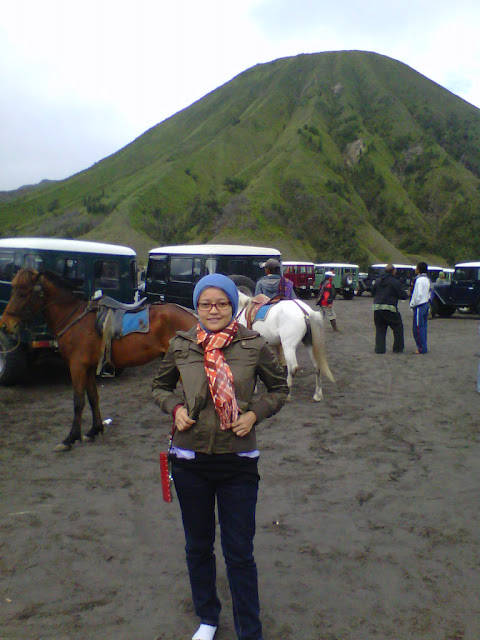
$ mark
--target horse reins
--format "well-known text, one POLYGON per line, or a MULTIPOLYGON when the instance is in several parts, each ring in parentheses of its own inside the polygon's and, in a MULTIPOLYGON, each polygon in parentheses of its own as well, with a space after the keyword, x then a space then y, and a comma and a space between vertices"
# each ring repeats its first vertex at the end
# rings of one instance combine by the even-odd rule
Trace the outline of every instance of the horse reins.
MULTIPOLYGON (((56 334, 56 338, 58 338, 65 334, 70 328, 78 322, 90 312, 94 310, 92 306, 91 306, 89 302, 83 312, 79 316, 75 318, 65 327, 61 331, 56 334)), ((64 322, 68 321, 68 319, 72 317, 73 313, 77 310, 77 306, 72 313, 68 316, 64 322)))
MULTIPOLYGON (((21 314, 13 312, 9 312, 9 315, 20 318, 24 320, 28 320, 34 317, 38 313, 44 313, 46 309, 62 299, 61 296, 53 298, 50 302, 46 302, 41 308, 36 311, 32 309, 34 297, 36 295, 40 298, 44 298, 44 290, 42 284, 38 283, 32 286, 32 297, 26 309, 26 313, 21 314)), ((54 329, 55 338, 58 338, 65 334, 69 329, 84 317, 91 311, 93 311, 90 300, 85 309, 79 316, 75 318, 66 326, 64 326, 75 313, 78 309, 80 302, 76 305, 72 312, 60 323, 59 327, 64 327, 58 332, 58 327, 54 329)), ((19 347, 19 341, 15 348, 19 347)))
MULTIPOLYGON (((76 305, 71 313, 64 319, 62 321, 59 326, 53 330, 57 339, 63 335, 74 325, 78 322, 84 317, 91 311, 93 311, 90 300, 83 312, 77 317, 72 320, 67 326, 63 326, 74 315, 78 308, 82 303, 80 302, 76 305), (64 327, 59 331, 59 327, 64 327)), ((55 298, 48 303, 39 310, 42 314, 49 306, 51 306, 62 298, 60 296, 55 298)), ((39 297, 43 297, 43 289, 42 285, 35 285, 34 289, 35 291, 35 287, 39 287, 39 297)))

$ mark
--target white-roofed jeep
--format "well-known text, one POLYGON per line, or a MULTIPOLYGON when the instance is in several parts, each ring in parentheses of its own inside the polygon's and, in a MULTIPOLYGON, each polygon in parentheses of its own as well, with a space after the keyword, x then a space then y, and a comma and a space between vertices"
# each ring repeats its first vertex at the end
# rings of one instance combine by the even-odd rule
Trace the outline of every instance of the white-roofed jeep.
POLYGON ((463 312, 467 311, 470 313, 480 313, 480 262, 468 262, 464 263, 458 263, 455 267, 451 282, 444 284, 433 284, 430 302, 432 316, 438 315, 441 317, 450 317, 457 309, 463 312))
MULTIPOLYGON (((50 270, 67 279, 74 285, 75 289, 87 299, 100 290, 105 294, 121 302, 130 303, 134 301, 137 290, 137 260, 135 251, 128 247, 103 243, 68 239, 50 238, 0 238, 0 317, 10 298, 12 287, 11 283, 17 271, 22 268, 29 268, 40 271, 50 270)), ((16 340, 0 330, 0 385, 10 385, 22 382, 26 378, 31 364, 48 353, 57 351, 57 344, 54 336, 49 333, 44 316, 38 315, 31 318, 21 329, 16 340)))

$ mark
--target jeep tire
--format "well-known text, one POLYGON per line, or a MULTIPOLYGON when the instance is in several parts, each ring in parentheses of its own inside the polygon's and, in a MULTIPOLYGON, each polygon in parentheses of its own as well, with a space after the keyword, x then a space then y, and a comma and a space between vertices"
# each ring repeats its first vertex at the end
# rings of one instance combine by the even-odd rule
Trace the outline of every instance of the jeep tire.
POLYGON ((241 275, 230 275, 229 278, 234 282, 237 287, 239 291, 250 297, 253 297, 255 289, 255 283, 249 277, 241 275))
POLYGON ((444 318, 451 317, 455 312, 456 308, 453 306, 446 305, 442 305, 439 309, 438 314, 439 316, 444 318))

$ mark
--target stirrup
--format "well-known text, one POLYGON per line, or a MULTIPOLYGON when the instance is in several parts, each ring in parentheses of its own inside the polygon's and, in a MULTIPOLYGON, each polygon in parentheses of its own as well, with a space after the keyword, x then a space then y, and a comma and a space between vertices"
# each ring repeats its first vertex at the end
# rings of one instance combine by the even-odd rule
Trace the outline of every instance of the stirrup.
POLYGON ((105 362, 105 363, 102 368, 100 376, 106 378, 114 378, 115 376, 115 368, 113 364, 109 362, 105 362))

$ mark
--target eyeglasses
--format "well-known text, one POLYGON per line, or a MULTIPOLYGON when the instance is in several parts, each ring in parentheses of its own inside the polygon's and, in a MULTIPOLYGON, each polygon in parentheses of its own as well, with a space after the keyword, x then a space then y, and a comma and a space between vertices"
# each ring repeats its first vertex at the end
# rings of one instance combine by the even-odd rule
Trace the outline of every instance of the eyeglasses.
POLYGON ((220 301, 215 303, 205 302, 199 302, 197 305, 197 309, 201 311, 210 311, 214 307, 220 311, 226 310, 232 304, 228 301, 220 301))

